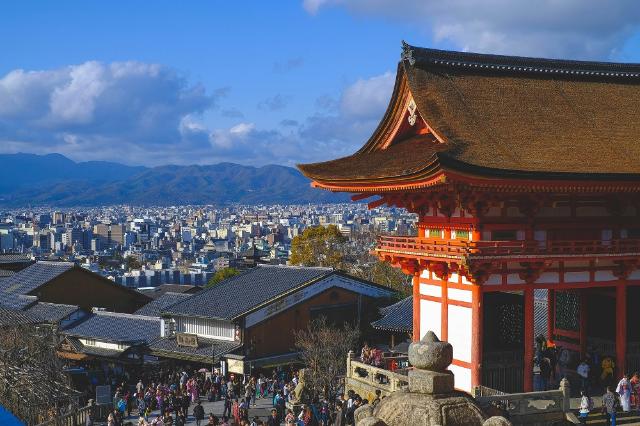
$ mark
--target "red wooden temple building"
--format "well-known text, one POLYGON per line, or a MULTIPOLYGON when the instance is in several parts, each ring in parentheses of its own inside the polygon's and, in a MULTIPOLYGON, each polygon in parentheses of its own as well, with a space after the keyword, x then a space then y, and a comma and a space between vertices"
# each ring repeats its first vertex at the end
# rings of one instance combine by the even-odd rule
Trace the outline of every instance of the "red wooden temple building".
POLYGON ((534 347, 534 293, 546 297, 547 337, 573 353, 575 363, 589 349, 615 358, 618 376, 630 368, 639 369, 640 305, 640 65, 512 57, 435 50, 404 45, 390 104, 376 131, 361 149, 353 155, 330 161, 298 166, 317 188, 352 193, 354 201, 377 196, 369 205, 370 209, 385 204, 408 209, 419 216, 418 236, 380 236, 375 253, 413 276, 414 341, 430 330, 453 344, 456 386, 464 390, 480 384, 508 391, 532 391, 534 347))

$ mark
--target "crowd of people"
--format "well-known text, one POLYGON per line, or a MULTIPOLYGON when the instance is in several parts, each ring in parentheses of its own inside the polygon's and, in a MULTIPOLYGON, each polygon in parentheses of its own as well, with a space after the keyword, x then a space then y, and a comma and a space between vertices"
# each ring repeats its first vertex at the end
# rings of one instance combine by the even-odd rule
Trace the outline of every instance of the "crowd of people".
POLYGON ((187 421, 194 420, 197 426, 252 426, 265 425, 270 426, 283 424, 305 426, 320 426, 353 424, 353 413, 357 407, 368 402, 355 395, 350 394, 334 404, 326 400, 317 399, 302 406, 300 412, 295 414, 286 408, 286 402, 293 399, 298 381, 297 371, 274 371, 272 375, 257 374, 253 376, 210 374, 203 370, 190 373, 176 370, 171 372, 161 371, 157 374, 139 379, 135 384, 124 381, 117 385, 113 397, 113 410, 106 419, 96 419, 90 411, 87 421, 87 426, 92 426, 95 421, 107 421, 107 426, 121 426, 133 416, 138 417, 137 426, 184 426, 187 421), (267 399, 272 408, 267 418, 263 419, 250 415, 250 410, 256 406, 257 400, 267 399), (202 401, 222 401, 223 409, 222 413, 206 413, 202 401))

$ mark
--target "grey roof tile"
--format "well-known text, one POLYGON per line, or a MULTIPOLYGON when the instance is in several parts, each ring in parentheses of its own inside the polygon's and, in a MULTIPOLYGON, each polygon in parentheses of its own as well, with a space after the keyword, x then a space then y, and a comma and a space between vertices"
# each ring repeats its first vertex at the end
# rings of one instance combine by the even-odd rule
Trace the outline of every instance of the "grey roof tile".
POLYGON ((229 353, 241 347, 241 343, 233 341, 226 341, 199 337, 197 338, 198 344, 197 348, 178 346, 175 337, 164 337, 153 342, 148 346, 153 355, 174 358, 178 358, 196 361, 211 361, 214 348, 215 350, 215 356, 218 357, 229 353))
POLYGON ((160 336, 160 331, 161 323, 159 318, 128 314, 99 311, 92 314, 84 321, 63 331, 64 335, 121 343, 148 343, 160 336))
POLYGON ((166 292, 166 293, 145 305, 133 314, 140 315, 151 316, 155 317, 159 317, 161 312, 172 305, 183 300, 189 298, 193 294, 183 293, 166 292))
POLYGON ((79 310, 79 307, 75 305, 59 304, 42 302, 38 302, 24 311, 40 320, 49 322, 56 323, 62 320, 78 310, 79 310))
POLYGON ((254 268, 219 283, 167 308, 164 312, 178 315, 225 319, 233 319, 287 292, 334 273, 331 268, 286 266, 259 265, 254 268))
POLYGON ((394 304, 381 309, 381 312, 384 316, 378 320, 371 323, 372 327, 382 330, 404 332, 411 332, 413 329, 413 297, 410 296, 394 304))
POLYGON ((73 268, 75 264, 68 262, 59 262, 39 261, 17 272, 11 276, 0 281, 0 293, 11 294, 27 294, 50 281, 65 272, 73 268))
POLYGON ((26 263, 32 261, 31 254, 13 253, 2 253, 0 256, 0 264, 26 263))
POLYGON ((17 309, 12 308, 4 306, 0 306, 0 326, 13 326, 18 325, 33 324, 39 322, 30 315, 17 309))

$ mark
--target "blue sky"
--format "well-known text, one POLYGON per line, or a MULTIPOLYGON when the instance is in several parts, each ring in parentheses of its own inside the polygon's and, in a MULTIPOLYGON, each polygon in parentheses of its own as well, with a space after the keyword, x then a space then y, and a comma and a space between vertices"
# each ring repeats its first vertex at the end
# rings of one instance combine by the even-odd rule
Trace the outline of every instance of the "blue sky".
POLYGON ((511 0, 306 0, 302 1, 100 2, 4 2, 0 9, 0 152, 62 153, 75 160, 107 160, 142 165, 210 163, 228 161, 258 165, 272 163, 290 165, 300 162, 317 161, 349 154, 363 144, 384 111, 391 91, 402 38, 415 45, 495 53, 640 62, 640 9, 634 1, 558 0, 525 1, 511 0))

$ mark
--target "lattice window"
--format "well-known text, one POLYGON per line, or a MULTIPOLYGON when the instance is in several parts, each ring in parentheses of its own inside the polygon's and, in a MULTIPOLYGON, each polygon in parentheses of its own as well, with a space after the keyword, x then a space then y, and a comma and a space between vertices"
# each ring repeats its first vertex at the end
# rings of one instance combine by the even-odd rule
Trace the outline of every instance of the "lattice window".
POLYGON ((499 326, 498 337, 502 345, 522 344, 523 317, 523 312, 521 304, 511 303, 505 303, 497 306, 499 313, 498 328, 499 326))
POLYGON ((559 329, 578 332, 580 327, 580 300, 578 292, 557 291, 555 295, 555 327, 559 329))
POLYGON ((431 238, 442 238, 442 229, 428 229, 428 237, 431 238))

